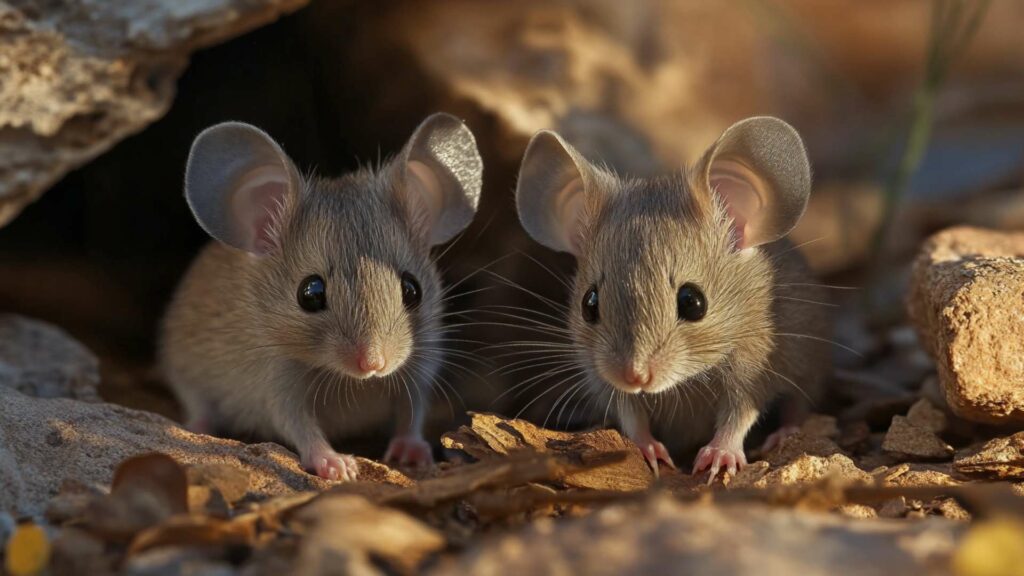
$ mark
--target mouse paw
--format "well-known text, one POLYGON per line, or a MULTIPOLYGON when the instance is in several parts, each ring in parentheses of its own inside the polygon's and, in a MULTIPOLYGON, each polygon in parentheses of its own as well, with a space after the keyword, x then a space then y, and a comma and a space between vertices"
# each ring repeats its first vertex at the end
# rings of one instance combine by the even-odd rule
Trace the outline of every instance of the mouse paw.
POLYGON ((742 447, 719 446, 712 443, 702 448, 698 453, 693 466, 693 475, 710 468, 709 486, 718 475, 719 471, 724 469, 731 476, 735 476, 738 470, 747 464, 746 458, 742 447))
POLYGON ((666 447, 661 442, 656 440, 652 437, 648 437, 640 440, 634 440, 648 464, 649 464, 656 478, 660 477, 659 470, 659 461, 663 462, 673 469, 676 467, 666 447))
POLYGON ((350 455, 344 455, 328 449, 314 452, 307 457, 303 459, 303 466, 309 471, 322 478, 334 481, 355 481, 358 474, 358 465, 354 457, 350 455))
POLYGON ((779 446, 784 440, 800 431, 801 427, 799 426, 790 425, 786 426, 782 426, 768 436, 763 443, 759 451, 763 454, 779 446))
POLYGON ((433 465, 433 458, 432 447, 421 436, 397 436, 391 440, 383 458, 385 462, 402 466, 421 467, 433 465))

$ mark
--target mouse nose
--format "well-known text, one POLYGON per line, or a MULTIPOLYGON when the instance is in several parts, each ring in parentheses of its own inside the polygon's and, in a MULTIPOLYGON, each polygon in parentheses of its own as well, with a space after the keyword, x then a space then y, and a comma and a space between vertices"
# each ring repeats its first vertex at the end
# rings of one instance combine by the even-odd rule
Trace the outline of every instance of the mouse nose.
POLYGON ((624 379, 629 385, 642 388, 647 386, 651 380, 651 374, 649 368, 645 365, 642 366, 635 364, 626 367, 623 373, 624 379))
POLYGON ((386 367, 386 360, 383 355, 379 350, 366 348, 360 348, 357 353, 357 364, 360 370, 366 373, 379 372, 383 371, 386 367))

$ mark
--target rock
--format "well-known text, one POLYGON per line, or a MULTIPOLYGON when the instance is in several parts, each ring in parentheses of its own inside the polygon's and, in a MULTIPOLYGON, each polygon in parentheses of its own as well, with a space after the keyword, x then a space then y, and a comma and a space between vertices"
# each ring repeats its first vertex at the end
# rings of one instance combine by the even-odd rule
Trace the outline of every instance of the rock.
POLYGON ((837 453, 841 455, 842 451, 837 444, 826 436, 813 436, 801 431, 785 437, 777 447, 765 454, 764 458, 773 466, 780 466, 791 462, 804 455, 827 457, 837 453))
MULTIPOLYGON (((13 510, 20 514, 37 514, 43 511, 48 500, 57 493, 64 479, 73 478, 85 484, 106 489, 116 466, 128 457, 149 452, 163 452, 184 465, 226 465, 243 470, 249 477, 247 496, 254 498, 327 488, 330 483, 302 471, 295 454, 274 443, 250 444, 188 432, 162 416, 104 403, 88 403, 67 399, 34 399, 10 388, 0 387, 0 509, 13 510)), ((410 480, 400 473, 368 460, 359 459, 361 479, 408 485, 410 480)))
POLYGON ((978 445, 968 448, 957 454, 953 462, 953 468, 958 472, 965 475, 999 479, 1024 479, 1024 432, 1019 432, 1011 436, 993 439, 978 445))
POLYGON ((951 464, 926 464, 914 463, 912 464, 902 464, 887 470, 879 475, 882 486, 908 487, 943 486, 956 486, 962 484, 962 481, 954 477, 951 464))
POLYGON ((827 456, 821 456, 802 454, 777 466, 773 466, 766 461, 757 461, 745 467, 728 484, 728 489, 747 488, 763 488, 809 484, 814 483, 826 478, 834 479, 838 484, 866 484, 872 481, 871 475, 857 467, 850 458, 840 453, 834 453, 827 456))
POLYGON ((800 427, 800 432, 809 437, 826 437, 834 440, 838 438, 840 434, 836 417, 828 415, 818 414, 811 414, 800 427))
POLYGON ((890 453, 913 459, 935 460, 948 458, 953 455, 954 449, 943 441, 929 429, 912 423, 908 417, 894 416, 882 444, 882 449, 890 453))
POLYGON ((165 114, 174 96, 175 86, 191 52, 254 29, 306 4, 308 0, 194 0, 189 2, 106 0, 79 2, 53 2, 39 8, 35 2, 20 1, 0 3, 0 145, 0 227, 8 222, 59 178, 165 114))
POLYGON ((97 359, 91 352, 60 329, 47 323, 11 314, 1 314, 0 319, 0 388, 10 388, 31 396, 43 398, 71 398, 88 401, 98 401, 99 368, 97 359))
POLYGON ((937 434, 945 430, 947 425, 946 413, 934 407, 929 400, 922 398, 915 403, 910 409, 907 414, 906 419, 910 424, 937 434))
POLYGON ((1024 422, 1024 299, 1024 233, 1002 233, 958 226, 936 234, 925 243, 915 263, 907 308, 924 346, 936 361, 940 383, 946 402, 954 413, 968 420, 990 423, 1024 422))
POLYGON ((901 573, 926 573, 946 567, 965 528, 964 524, 934 517, 917 522, 868 522, 831 514, 821 514, 748 504, 728 505, 684 504, 667 497, 655 497, 638 504, 612 505, 582 518, 539 521, 520 531, 497 535, 479 542, 458 557, 441 562, 430 574, 437 576, 452 574, 655 574, 668 572, 686 574, 834 574, 837 565, 850 574, 901 573))

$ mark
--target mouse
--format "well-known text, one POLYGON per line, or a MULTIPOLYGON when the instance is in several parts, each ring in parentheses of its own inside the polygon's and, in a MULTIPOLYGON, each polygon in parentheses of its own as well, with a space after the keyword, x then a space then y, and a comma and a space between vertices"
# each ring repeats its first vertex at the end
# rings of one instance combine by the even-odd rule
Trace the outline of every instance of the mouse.
POLYGON ((330 480, 353 480, 359 476, 355 457, 335 450, 330 441, 370 431, 393 420, 394 430, 383 460, 405 466, 431 465, 432 447, 423 438, 424 415, 446 350, 443 324, 445 293, 430 249, 454 239, 474 218, 482 185, 482 163, 473 134, 459 118, 439 112, 424 119, 394 159, 333 178, 302 173, 277 142, 257 127, 236 121, 218 124, 201 131, 192 144, 185 171, 184 196, 199 225, 213 238, 192 263, 173 296, 162 323, 158 355, 163 376, 183 406, 187 428, 199 432, 222 430, 274 438, 294 447, 305 470, 330 480))
POLYGON ((805 146, 797 131, 781 119, 763 116, 744 119, 725 130, 696 163, 670 174, 639 178, 624 176, 586 158, 555 131, 543 130, 533 136, 521 162, 515 194, 518 215, 523 228, 539 244, 576 257, 575 278, 569 283, 570 303, 563 308, 570 351, 566 361, 577 369, 573 384, 586 391, 594 419, 613 417, 658 474, 660 461, 673 468, 672 452, 696 451, 693 474, 708 470, 710 483, 721 470, 733 475, 747 463, 743 440, 772 403, 779 403, 782 426, 766 440, 766 450, 794 431, 820 397, 829 367, 829 302, 794 245, 786 237, 805 211, 811 188, 811 170, 805 146))

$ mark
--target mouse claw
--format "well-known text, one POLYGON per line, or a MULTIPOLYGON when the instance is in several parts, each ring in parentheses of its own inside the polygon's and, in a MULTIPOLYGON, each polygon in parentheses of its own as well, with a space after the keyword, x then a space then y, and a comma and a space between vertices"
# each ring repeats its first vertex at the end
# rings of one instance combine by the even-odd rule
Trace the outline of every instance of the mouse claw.
POLYGON ((646 461, 650 466, 656 479, 660 477, 660 469, 659 462, 663 462, 671 468, 677 469, 667 449, 664 444, 651 438, 647 443, 636 443, 646 461))
POLYGON ((779 446, 788 438, 801 430, 801 426, 782 426, 767 437, 760 448, 760 452, 763 454, 779 446))
POLYGON ((405 467, 426 467, 433 464, 433 454, 431 445, 420 436, 398 436, 391 440, 383 458, 384 462, 405 467))
POLYGON ((736 449, 721 447, 710 444, 699 450, 693 466, 693 474, 698 474, 706 469, 710 472, 707 484, 711 485, 717 477, 719 472, 724 468, 729 477, 735 476, 740 469, 748 463, 742 449, 736 449))
POLYGON ((303 466, 309 471, 322 478, 333 481, 353 481, 357 479, 358 473, 358 465, 354 457, 349 455, 338 454, 332 450, 324 450, 310 455, 308 459, 303 459, 303 466))

